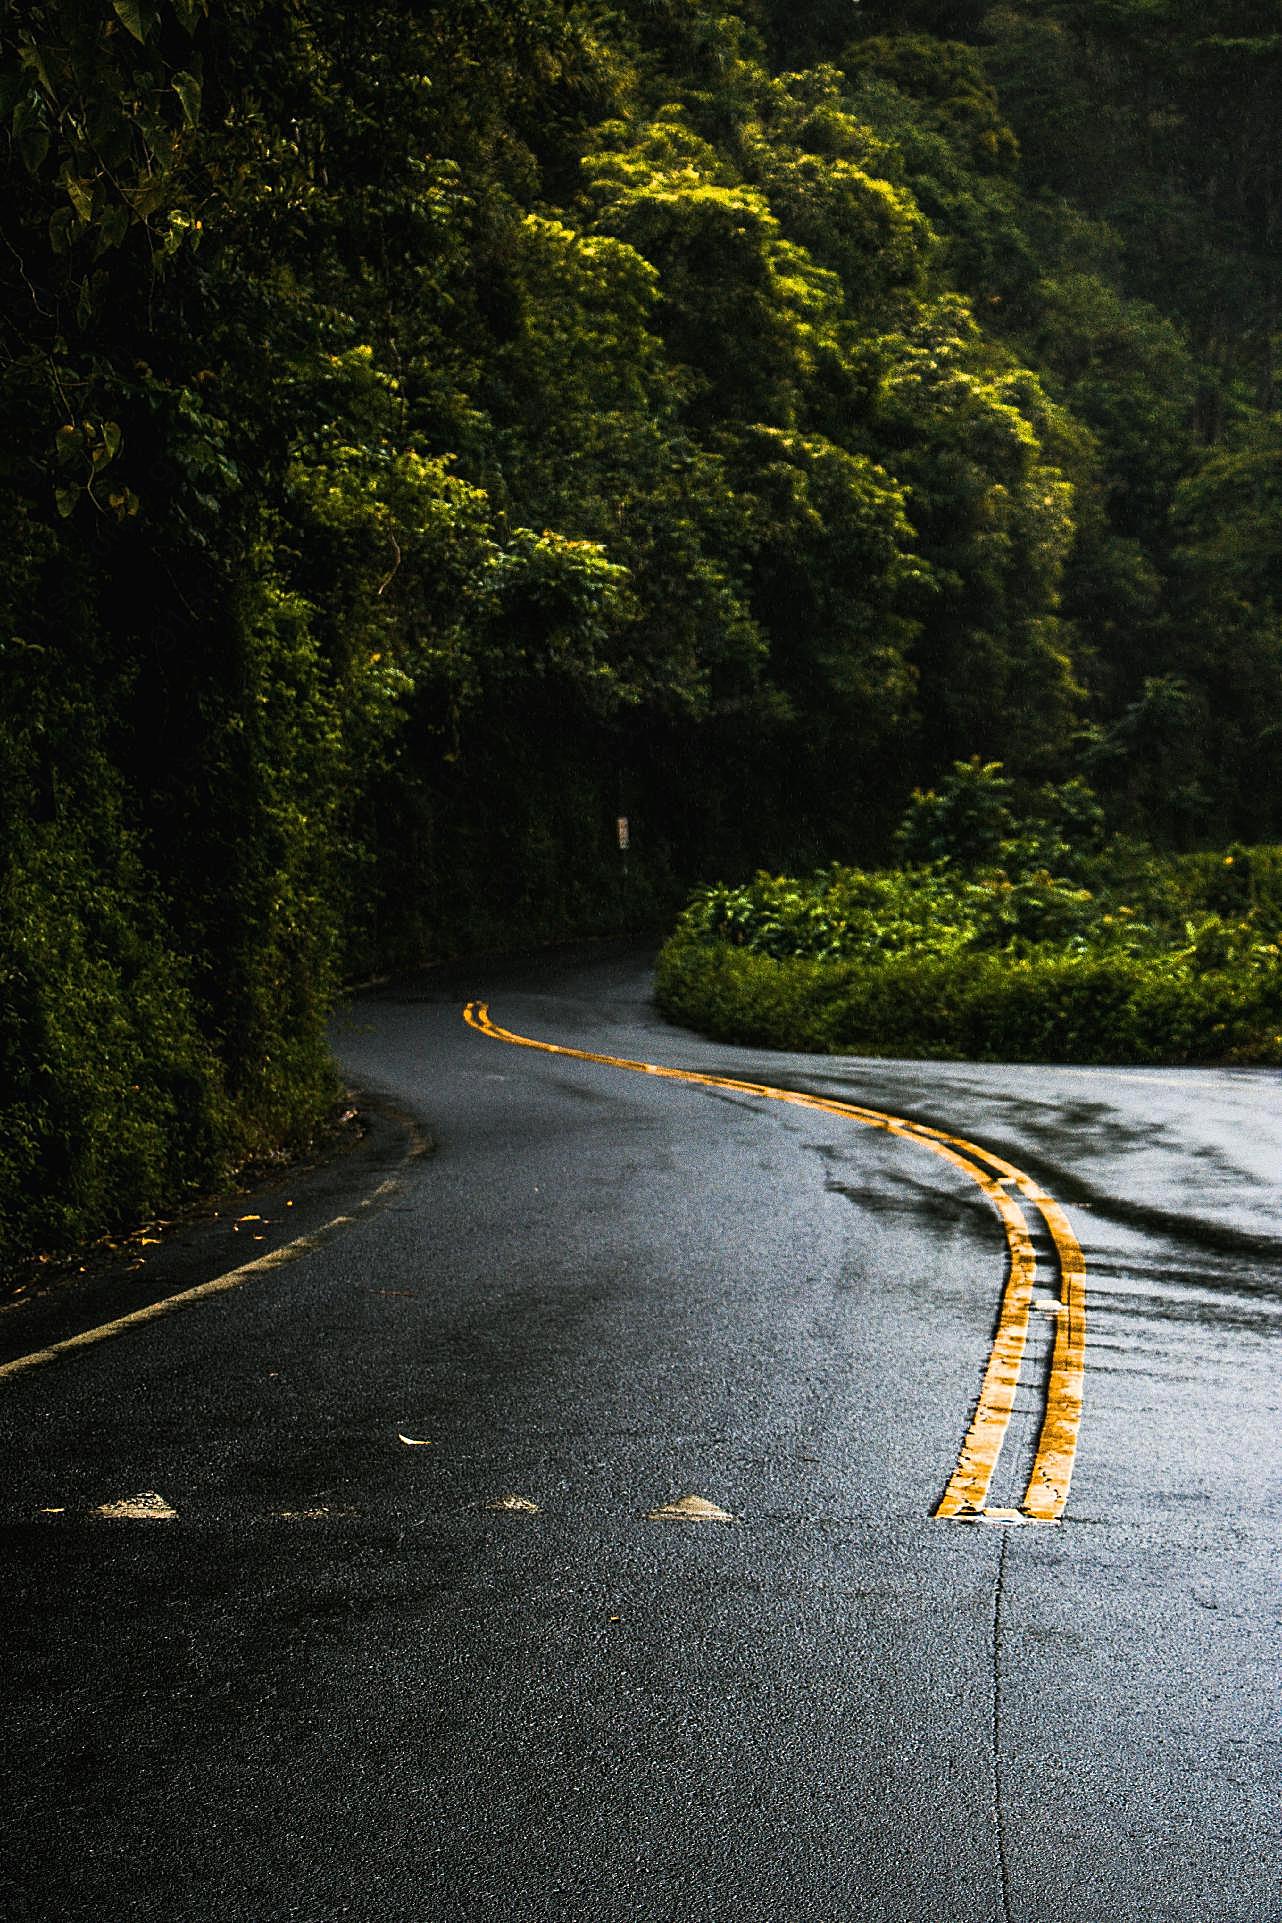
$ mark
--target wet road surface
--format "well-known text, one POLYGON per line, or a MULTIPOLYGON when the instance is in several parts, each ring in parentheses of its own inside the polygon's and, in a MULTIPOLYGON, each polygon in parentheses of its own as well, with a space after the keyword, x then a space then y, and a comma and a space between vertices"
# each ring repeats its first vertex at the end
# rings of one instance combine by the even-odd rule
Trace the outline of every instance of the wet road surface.
MULTIPOLYGON (((233 1270, 237 1285, 0 1380, 9 1473, 3 1502, 7 1701, 0 1917, 51 1923, 339 1923, 757 1923, 850 1917, 919 1923, 1282 1923, 1278 1674, 1282 1277, 1282 1077, 1267 1071, 1018 1070, 787 1057, 723 1048, 667 1026, 651 1011, 643 958, 604 950, 594 959, 487 968, 358 997, 336 1034, 347 1072, 377 1098, 365 1142, 325 1169, 287 1176, 213 1221, 0 1316, 0 1364, 233 1270), (1002 1221, 972 1179, 913 1141, 827 1113, 506 1046, 463 1025, 461 1006, 478 995, 511 1030, 591 1051, 807 1091, 949 1130, 1029 1171, 1063 1207, 1086 1254, 1088 1314, 1084 1412, 1063 1522, 1013 1527, 935 1520, 978 1398, 1006 1276, 1002 1221), (648 1512, 693 1493, 736 1521, 648 1521, 648 1512), (240 1271, 301 1243, 296 1260, 240 1271)), ((1055 1306, 1039 1279, 1025 1366, 993 1484, 993 1506, 1016 1506, 1037 1441, 1055 1306)))

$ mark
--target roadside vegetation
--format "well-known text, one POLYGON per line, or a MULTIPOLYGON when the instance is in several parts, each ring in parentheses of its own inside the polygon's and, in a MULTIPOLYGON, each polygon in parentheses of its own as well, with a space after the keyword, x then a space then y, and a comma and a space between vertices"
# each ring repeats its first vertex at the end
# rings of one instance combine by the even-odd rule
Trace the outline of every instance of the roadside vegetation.
POLYGON ((1035 790, 1016 814, 1012 786, 997 764, 961 763, 938 789, 915 797, 896 838, 905 866, 876 872, 834 864, 802 880, 762 873, 746 885, 698 889, 658 959, 658 996, 665 1013, 722 1039, 799 1050, 1016 1061, 1282 1064, 1282 848, 1234 846, 1221 852, 1169 857, 1134 839, 1105 838, 1102 810, 1080 780, 1035 790))
MULTIPOLYGON (((702 878, 845 863, 880 872, 910 794, 976 753, 1023 783, 1087 776, 1109 828, 1176 852, 1282 834, 1282 424, 1277 385, 1282 41, 1273 0, 1012 0, 986 8, 947 0, 290 0, 28 0, 0 15, 0 1262, 130 1221, 313 1135, 334 1097, 325 1021, 345 978, 448 954, 661 924, 702 878)), ((1009 862, 1007 907, 1021 931, 1076 914, 1055 861, 1049 890, 1009 862)), ((1118 947, 1107 966, 1255 988, 1255 963, 1201 971, 1118 947)), ((973 1000, 1004 953, 967 933, 973 1000)), ((855 966, 730 946, 743 966, 855 966)), ((961 893, 956 929, 984 915, 961 893)))

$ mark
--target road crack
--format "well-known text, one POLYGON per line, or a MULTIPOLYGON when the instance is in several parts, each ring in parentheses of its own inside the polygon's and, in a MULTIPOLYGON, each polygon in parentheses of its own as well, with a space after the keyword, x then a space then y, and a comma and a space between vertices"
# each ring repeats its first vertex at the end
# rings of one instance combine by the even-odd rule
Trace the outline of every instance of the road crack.
POLYGON ((1000 1882, 1002 1923, 1012 1923, 1009 1868, 1004 1795, 1003 1746, 1003 1610, 1009 1537, 1002 1531, 999 1540, 999 1556, 994 1598, 992 1650, 993 1656, 993 1693, 992 1738, 994 1820, 1000 1882))

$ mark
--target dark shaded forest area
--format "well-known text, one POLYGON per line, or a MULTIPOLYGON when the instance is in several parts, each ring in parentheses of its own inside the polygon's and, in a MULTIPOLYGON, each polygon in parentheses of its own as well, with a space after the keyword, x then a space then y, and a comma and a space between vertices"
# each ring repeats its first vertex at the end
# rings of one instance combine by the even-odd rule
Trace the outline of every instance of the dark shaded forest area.
POLYGON ((1282 427, 1277 390, 1282 189, 1282 33, 1266 0, 863 1, 541 0, 286 0, 30 0, 5 10, 0 55, 6 181, 0 216, 0 481, 6 537, 0 561, 0 1252, 52 1248, 163 1206, 247 1159, 307 1140, 333 1096, 323 1025, 342 978, 404 960, 653 923, 698 879, 885 856, 909 795, 962 756, 999 759, 1016 780, 1089 779, 1114 826, 1180 849, 1282 829, 1282 427))

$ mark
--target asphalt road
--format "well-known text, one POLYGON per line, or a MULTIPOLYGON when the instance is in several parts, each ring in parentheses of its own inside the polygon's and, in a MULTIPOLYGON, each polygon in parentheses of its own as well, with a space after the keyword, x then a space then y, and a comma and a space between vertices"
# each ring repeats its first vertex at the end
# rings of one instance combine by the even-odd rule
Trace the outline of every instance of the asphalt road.
MULTIPOLYGON (((231 1272, 234 1285, 0 1377, 5 1444, 3 1923, 828 1923, 1282 1923, 1278 1670, 1282 1276, 1282 1076, 1268 1071, 1017 1070, 772 1056, 715 1046, 658 1020, 641 956, 608 952, 384 989, 357 999, 336 1033, 341 1060, 371 1100, 365 1139, 326 1167, 292 1173, 210 1218, 0 1313, 0 1361, 18 1359, 231 1272), (1068 1501, 1057 1525, 936 1520, 980 1394, 1007 1275, 1002 1219, 974 1176, 917 1140, 832 1112, 511 1046, 464 1025, 461 1007, 476 996, 508 1030, 592 1052, 804 1091, 926 1123, 1009 1159, 1061 1205, 1086 1254, 1085 1399, 1068 1501), (650 1521, 649 1512, 693 1494, 734 1521, 650 1521)), ((989 1501, 1016 1511, 1038 1440, 1057 1318, 1041 1231, 1029 1346, 989 1501)))

